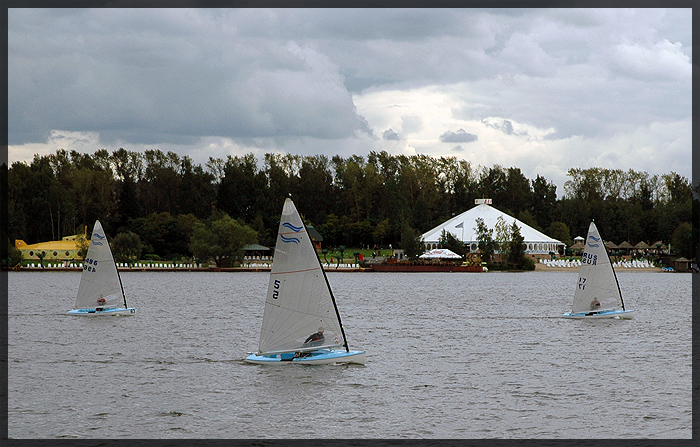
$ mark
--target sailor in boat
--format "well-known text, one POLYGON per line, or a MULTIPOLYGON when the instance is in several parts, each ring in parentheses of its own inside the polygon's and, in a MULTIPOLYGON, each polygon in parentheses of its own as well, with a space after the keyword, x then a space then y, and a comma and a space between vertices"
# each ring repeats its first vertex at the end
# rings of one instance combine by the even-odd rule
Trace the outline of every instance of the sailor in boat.
MULTIPOLYGON (((103 306, 105 303, 106 305, 106 300, 104 299, 102 294, 100 294, 100 296, 98 300, 97 301, 98 306, 103 306)), ((102 311, 103 309, 103 307, 96 307, 95 311, 102 311)))
MULTIPOLYGON (((318 346, 322 345, 325 340, 324 331, 324 327, 319 327, 317 332, 307 337, 302 346, 303 347, 307 347, 318 346)), ((311 354, 307 352, 296 352, 294 357, 296 358, 305 357, 311 354)))
POLYGON ((601 303, 596 299, 598 298, 594 298, 591 302, 590 304, 590 308, 591 312, 587 313, 587 315, 591 315, 595 313, 600 310, 601 303))

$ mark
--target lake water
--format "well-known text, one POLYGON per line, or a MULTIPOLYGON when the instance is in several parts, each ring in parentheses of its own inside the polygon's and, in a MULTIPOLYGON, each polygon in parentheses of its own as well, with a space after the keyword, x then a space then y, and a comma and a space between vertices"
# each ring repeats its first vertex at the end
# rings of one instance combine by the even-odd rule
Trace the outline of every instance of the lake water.
POLYGON ((121 274, 129 305, 138 308, 135 317, 83 318, 64 314, 73 307, 81 274, 74 272, 9 272, 9 432, 10 438, 569 438, 691 438, 692 403, 691 274, 623 272, 617 274, 627 307, 636 310, 635 320, 569 320, 558 317, 571 307, 577 272, 476 273, 328 273, 351 349, 367 350, 367 365, 265 366, 246 364, 242 359, 257 346, 268 279, 268 273, 130 272, 121 274))

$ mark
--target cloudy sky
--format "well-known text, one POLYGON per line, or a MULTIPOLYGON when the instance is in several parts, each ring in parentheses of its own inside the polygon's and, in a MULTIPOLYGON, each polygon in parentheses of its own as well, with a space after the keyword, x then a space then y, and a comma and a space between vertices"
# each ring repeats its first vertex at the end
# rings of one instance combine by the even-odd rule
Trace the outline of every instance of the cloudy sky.
POLYGON ((692 107, 692 9, 32 9, 10 9, 8 15, 8 99, 9 161, 30 161, 35 154, 49 154, 60 148, 89 153, 101 148, 174 151, 203 165, 210 157, 281 152, 304 155, 367 155, 370 151, 464 158, 479 166, 519 167, 530 180, 539 174, 556 184, 561 197, 569 168, 601 167, 663 174, 673 171, 691 179, 692 107))

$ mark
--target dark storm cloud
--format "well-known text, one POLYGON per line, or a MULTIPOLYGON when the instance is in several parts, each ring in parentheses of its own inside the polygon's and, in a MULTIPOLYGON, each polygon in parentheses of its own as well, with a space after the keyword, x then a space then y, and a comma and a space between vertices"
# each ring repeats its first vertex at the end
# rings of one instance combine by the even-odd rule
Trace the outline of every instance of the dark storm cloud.
POLYGON ((325 139, 346 138, 358 131, 368 131, 362 118, 357 115, 350 95, 337 68, 323 55, 310 48, 288 43, 244 39, 215 15, 200 13, 191 16, 176 10, 118 10, 109 13, 91 10, 63 11, 24 10, 10 12, 14 24, 9 47, 9 108, 20 113, 9 113, 10 144, 17 144, 29 137, 35 140, 46 134, 46 128, 124 133, 135 143, 152 141, 155 136, 170 134, 175 138, 182 136, 279 137, 306 136, 325 139))
POLYGON ((397 141, 401 139, 400 135, 392 129, 388 129, 383 132, 382 136, 384 140, 395 140, 397 141))
POLYGON ((692 147, 692 10, 679 8, 521 9, 305 9, 301 8, 183 9, 34 9, 8 9, 8 129, 10 159, 30 159, 36 151, 49 151, 69 140, 89 151, 97 147, 167 146, 183 154, 240 153, 249 150, 353 155, 383 149, 382 142, 391 141, 398 152, 431 154, 468 153, 485 165, 517 162, 535 172, 542 167, 562 180, 573 159, 588 166, 619 159, 619 166, 665 172, 689 165, 690 156, 683 157, 683 148, 692 147), (648 151, 649 156, 629 158, 631 141, 648 151), (448 147, 442 143, 470 143, 469 150, 448 147), (437 137, 445 128, 461 130, 437 137), (664 156, 671 149, 677 157, 664 156))
POLYGON ((460 129, 455 132, 449 131, 446 132, 440 136, 440 141, 446 143, 466 143, 476 141, 478 140, 478 136, 473 134, 467 133, 464 129, 460 129))

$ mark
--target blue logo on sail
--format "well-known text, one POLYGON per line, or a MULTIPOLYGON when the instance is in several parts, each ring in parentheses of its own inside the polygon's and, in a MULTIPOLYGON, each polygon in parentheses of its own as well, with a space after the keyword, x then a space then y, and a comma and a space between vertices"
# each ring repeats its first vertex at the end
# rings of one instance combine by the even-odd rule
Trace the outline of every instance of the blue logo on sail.
MULTIPOLYGON (((600 242, 602 240, 599 238, 597 238, 591 235, 589 235, 588 238, 591 239, 596 242, 600 242)), ((590 243, 589 241, 588 245, 591 247, 599 247, 600 245, 596 243, 597 244, 590 243)))
POLYGON ((280 236, 283 242, 288 243, 294 243, 298 244, 300 243, 300 239, 296 237, 288 237, 280 234, 280 236))
POLYGON ((303 226, 298 227, 294 226, 288 222, 286 222, 282 224, 282 226, 291 230, 295 232, 300 232, 303 228, 303 226))
POLYGON ((99 234, 95 233, 94 236, 100 240, 100 241, 98 241, 92 240, 92 243, 96 245, 103 245, 103 243, 101 241, 104 240, 105 238, 106 237, 99 234))

